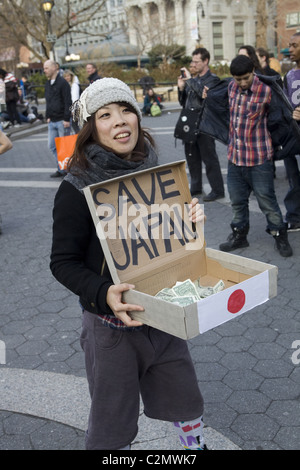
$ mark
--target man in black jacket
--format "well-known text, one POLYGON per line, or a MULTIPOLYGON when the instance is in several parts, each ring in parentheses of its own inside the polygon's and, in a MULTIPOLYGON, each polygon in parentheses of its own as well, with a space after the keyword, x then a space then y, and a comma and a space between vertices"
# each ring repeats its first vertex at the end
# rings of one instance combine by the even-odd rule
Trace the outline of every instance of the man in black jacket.
MULTIPOLYGON (((185 143, 185 153, 191 180, 191 193, 193 196, 202 193, 202 160, 206 167, 206 174, 212 191, 202 199, 207 202, 216 200, 224 197, 224 185, 217 153, 216 152, 214 139, 207 135, 199 134, 195 143, 185 143)), ((184 68, 185 77, 178 78, 179 103, 185 108, 190 109, 201 110, 203 103, 202 94, 204 86, 212 87, 221 80, 216 75, 212 74, 209 68, 210 54, 205 48, 197 48, 192 54, 192 60, 191 64, 195 70, 195 77, 192 79, 190 71, 184 68)))
POLYGON ((59 73, 56 62, 48 60, 44 63, 44 72, 48 80, 47 81, 45 87, 46 111, 46 117, 48 124, 48 145, 55 158, 58 170, 50 176, 53 177, 61 177, 65 175, 65 171, 61 170, 57 160, 57 154, 55 142, 55 138, 70 135, 71 126, 70 125, 71 113, 70 109, 72 105, 71 94, 71 89, 69 84, 59 73))
POLYGON ((99 75, 95 64, 91 63, 90 63, 86 65, 86 70, 88 77, 89 83, 91 84, 95 81, 101 79, 101 76, 99 75))

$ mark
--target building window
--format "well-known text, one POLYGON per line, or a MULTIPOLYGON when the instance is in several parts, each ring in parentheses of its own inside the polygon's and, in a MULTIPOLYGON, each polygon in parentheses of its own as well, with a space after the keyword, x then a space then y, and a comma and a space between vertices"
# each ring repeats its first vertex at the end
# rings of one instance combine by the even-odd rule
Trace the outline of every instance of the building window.
POLYGON ((297 13, 290 13, 286 15, 286 27, 289 28, 296 27, 300 25, 300 12, 295 12, 297 13))
POLYGON ((235 22, 235 49, 237 54, 239 49, 243 44, 244 46, 244 23, 242 22, 235 22))
POLYGON ((221 60, 224 58, 223 47, 223 39, 222 26, 222 22, 213 22, 212 26, 213 28, 213 43, 214 59, 217 60, 221 60))

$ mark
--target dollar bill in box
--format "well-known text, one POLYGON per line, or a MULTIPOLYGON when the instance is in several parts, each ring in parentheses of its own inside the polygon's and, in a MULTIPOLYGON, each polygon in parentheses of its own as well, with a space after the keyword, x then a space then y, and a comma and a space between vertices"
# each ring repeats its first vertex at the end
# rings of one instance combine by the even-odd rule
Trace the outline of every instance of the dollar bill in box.
POLYGON ((124 293, 125 302, 138 304, 144 306, 144 312, 133 312, 132 317, 146 324, 184 339, 192 338, 248 311, 276 295, 277 287, 277 268, 272 265, 212 249, 206 247, 203 225, 190 223, 188 215, 188 205, 191 200, 185 166, 185 161, 181 161, 113 179, 86 187, 84 191, 101 245, 114 283, 128 282, 135 285, 135 289, 124 293), (166 295, 168 289, 176 289, 176 283, 183 296, 191 298, 177 301, 166 295), (203 290, 200 300, 187 289, 187 280, 203 290), (165 293, 164 299, 156 295, 161 291, 165 293), (210 291, 216 286, 220 287, 214 292, 210 291))

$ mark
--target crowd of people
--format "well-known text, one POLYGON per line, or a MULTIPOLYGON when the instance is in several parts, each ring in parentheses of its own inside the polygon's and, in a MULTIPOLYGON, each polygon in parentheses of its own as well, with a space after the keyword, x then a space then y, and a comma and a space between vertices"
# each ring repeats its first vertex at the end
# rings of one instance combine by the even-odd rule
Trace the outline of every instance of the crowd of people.
MULTIPOLYGON (((223 181, 216 152, 214 139, 222 140, 228 147, 228 166, 227 185, 233 213, 231 224, 232 231, 226 242, 220 244, 220 251, 231 251, 249 246, 247 236, 250 227, 249 212, 249 198, 252 191, 267 221, 267 231, 275 238, 275 246, 283 257, 292 256, 293 252, 288 239, 288 232, 300 230, 300 175, 298 161, 296 155, 300 153, 300 84, 300 33, 296 33, 291 39, 289 47, 291 60, 297 65, 282 79, 278 69, 273 69, 270 65, 270 55, 262 48, 255 49, 248 44, 239 48, 237 57, 232 60, 230 68, 231 78, 221 80, 210 72, 209 67, 210 54, 205 48, 198 48, 193 52, 190 70, 184 68, 184 76, 180 75, 178 79, 179 102, 185 107, 199 111, 200 120, 199 133, 195 142, 185 142, 186 159, 191 177, 191 192, 195 195, 202 195, 202 160, 205 165, 207 177, 212 191, 202 199, 207 202, 224 197, 223 181), (286 211, 285 220, 282 214, 276 197, 274 185, 274 162, 277 158, 284 160, 289 186, 288 192, 284 200, 286 211)), ((278 65, 273 60, 274 68, 278 65)))
MULTIPOLYGON (((135 287, 128 283, 114 284, 85 199, 83 188, 94 183, 158 166, 156 146, 152 137, 141 125, 142 111, 147 114, 154 102, 160 103, 151 86, 147 91, 147 108, 141 109, 129 87, 117 78, 102 78, 93 63, 86 66, 89 85, 82 91, 78 80, 69 69, 62 76, 56 62, 48 60, 44 63, 46 110, 46 119, 48 123, 48 145, 57 163, 57 170, 51 177, 64 177, 55 198, 53 213, 53 234, 50 267, 55 278, 79 298, 83 317, 81 343, 85 356, 91 403, 86 442, 86 449, 128 449, 136 435, 139 415, 139 397, 141 393, 146 416, 172 422, 185 449, 206 450, 203 428, 203 400, 186 342, 131 318, 131 311, 143 312, 143 306, 126 303, 122 295, 135 287), (72 127, 78 135, 74 152, 68 163, 67 171, 62 171, 58 165, 55 138, 70 134, 72 127)), ((206 220, 198 199, 209 202, 225 198, 225 188, 215 144, 215 138, 227 144, 228 162, 227 185, 232 208, 231 234, 219 250, 230 251, 249 246, 247 235, 250 229, 249 210, 249 196, 253 192, 267 221, 267 230, 274 238, 276 248, 283 257, 292 256, 293 252, 288 239, 288 231, 300 230, 300 175, 296 154, 300 148, 298 126, 300 119, 300 32, 290 38, 290 58, 297 63, 282 82, 279 71, 271 67, 267 51, 244 45, 230 64, 231 77, 222 81, 209 70, 210 54, 205 48, 198 48, 193 52, 190 67, 184 69, 178 80, 179 101, 182 107, 198 111, 200 117, 199 132, 194 142, 185 142, 184 149, 190 176, 190 220, 194 223, 206 220), (273 161, 279 149, 274 147, 274 140, 288 135, 288 142, 277 141, 281 154, 286 151, 284 161, 290 186, 285 201, 287 212, 284 220, 275 194, 273 161), (203 196, 202 162, 212 191, 203 196), (284 124, 290 130, 282 137, 280 131, 284 124), (273 121, 273 133, 268 119, 271 114, 273 121)), ((16 106, 17 90, 15 85, 7 96, 8 102, 7 110, 13 123, 19 119, 16 106)), ((11 147, 0 131, 0 154, 11 147)), ((12 77, 0 70, 5 83, 16 83, 12 77)))

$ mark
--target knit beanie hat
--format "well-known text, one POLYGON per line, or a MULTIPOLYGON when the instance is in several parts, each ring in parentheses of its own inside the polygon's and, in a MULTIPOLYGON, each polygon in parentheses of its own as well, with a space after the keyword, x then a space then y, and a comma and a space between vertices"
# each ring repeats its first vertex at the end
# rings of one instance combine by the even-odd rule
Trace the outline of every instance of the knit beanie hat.
POLYGON ((125 83, 118 79, 114 78, 103 78, 97 80, 87 87, 81 95, 79 100, 74 103, 72 107, 73 116, 74 120, 78 121, 80 126, 84 124, 90 116, 103 106, 113 103, 124 102, 130 104, 135 110, 138 116, 139 120, 141 120, 142 116, 139 106, 130 88, 125 83))

